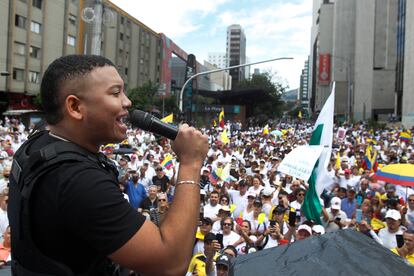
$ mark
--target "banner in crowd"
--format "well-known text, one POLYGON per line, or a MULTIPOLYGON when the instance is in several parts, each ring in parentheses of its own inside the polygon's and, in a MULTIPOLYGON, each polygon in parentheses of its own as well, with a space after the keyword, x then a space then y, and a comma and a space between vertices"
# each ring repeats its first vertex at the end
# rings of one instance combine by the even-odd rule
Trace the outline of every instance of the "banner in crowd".
POLYGON ((320 156, 323 150, 323 146, 299 146, 294 149, 283 159, 281 163, 278 167, 278 171, 292 176, 299 179, 306 181, 308 180, 311 174, 316 162, 320 156))

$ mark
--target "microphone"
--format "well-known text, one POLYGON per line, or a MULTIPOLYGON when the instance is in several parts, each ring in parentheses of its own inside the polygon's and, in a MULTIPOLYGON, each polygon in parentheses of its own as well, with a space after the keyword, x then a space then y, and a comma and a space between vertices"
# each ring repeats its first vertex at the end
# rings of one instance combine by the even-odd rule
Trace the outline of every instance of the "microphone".
POLYGON ((146 131, 149 131, 155 134, 157 134, 172 140, 176 140, 175 139, 178 133, 178 129, 176 126, 163 122, 154 116, 146 112, 139 110, 135 110, 130 113, 129 119, 132 125, 146 131))

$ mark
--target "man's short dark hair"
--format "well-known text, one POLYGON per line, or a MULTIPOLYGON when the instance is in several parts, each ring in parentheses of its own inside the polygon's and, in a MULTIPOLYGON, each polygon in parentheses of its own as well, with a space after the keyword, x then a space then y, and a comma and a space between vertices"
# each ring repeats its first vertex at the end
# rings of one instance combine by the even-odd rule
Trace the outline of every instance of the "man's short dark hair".
POLYGON ((48 67, 43 76, 41 84, 40 95, 46 121, 51 125, 56 124, 63 119, 62 105, 64 100, 59 94, 62 85, 65 81, 83 77, 88 74, 97 67, 111 66, 115 67, 115 65, 108 59, 104 57, 95 55, 67 55, 59 58, 53 61, 48 67))

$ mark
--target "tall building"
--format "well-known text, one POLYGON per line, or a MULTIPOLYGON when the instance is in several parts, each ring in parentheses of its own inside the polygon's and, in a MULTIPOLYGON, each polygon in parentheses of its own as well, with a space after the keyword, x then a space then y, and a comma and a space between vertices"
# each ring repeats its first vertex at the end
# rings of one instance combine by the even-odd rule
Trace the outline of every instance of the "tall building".
POLYGON ((10 71, 10 77, 0 77, 0 102, 7 103, 2 105, 3 109, 27 109, 34 108, 33 99, 39 92, 42 75, 50 63, 58 57, 70 54, 98 53, 110 59, 117 67, 125 82, 127 88, 139 86, 150 80, 155 83, 159 83, 161 71, 161 39, 160 35, 109 1, 81 0, 56 0, 52 1, 38 0, 12 0, 8 1, 0 1, 0 16, 5 24, 0 24, 0 71, 10 71), (95 35, 96 25, 101 30, 95 35))
POLYGON ((299 97, 299 99, 300 103, 302 108, 303 108, 309 112, 309 56, 307 61, 306 59, 300 78, 299 97))
POLYGON ((331 90, 333 82, 335 82, 336 97, 335 104, 335 113, 342 119, 364 120, 372 118, 385 121, 394 111, 394 101, 397 36, 395 26, 397 22, 398 9, 398 1, 386 0, 358 1, 354 0, 318 1, 314 0, 314 17, 312 30, 311 53, 311 76, 312 84, 311 88, 312 94, 311 105, 312 111, 316 112, 321 109, 331 90))
MULTIPOLYGON (((232 24, 227 29, 227 41, 226 46, 227 58, 228 66, 232 66, 246 63, 246 37, 243 30, 241 26, 237 24, 232 24)), ((239 81, 244 80, 246 75, 246 68, 242 67, 229 70, 232 77, 232 84, 235 85, 239 81)))
POLYGON ((208 62, 213 65, 217 67, 222 69, 227 67, 227 60, 226 53, 222 52, 216 52, 212 53, 208 53, 208 62))
MULTIPOLYGON (((401 95, 401 111, 402 123, 405 127, 409 128, 414 126, 414 50, 414 1, 399 0, 399 19, 398 26, 402 25, 398 34, 398 39, 399 43, 398 48, 397 55, 403 52, 403 59, 402 63, 403 69, 403 85, 402 83, 403 90, 400 94, 397 89, 397 93, 401 95)), ((397 77, 397 82, 401 81, 397 77)))

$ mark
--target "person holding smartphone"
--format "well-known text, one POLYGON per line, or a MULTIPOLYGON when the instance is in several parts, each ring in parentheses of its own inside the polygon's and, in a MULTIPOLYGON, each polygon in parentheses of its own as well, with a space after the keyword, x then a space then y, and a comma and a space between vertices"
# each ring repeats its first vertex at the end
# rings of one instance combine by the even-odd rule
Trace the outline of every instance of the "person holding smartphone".
POLYGON ((400 247, 396 247, 391 249, 391 251, 404 259, 404 260, 412 265, 414 265, 414 228, 407 229, 409 230, 404 231, 403 236, 402 234, 404 244, 400 247))

